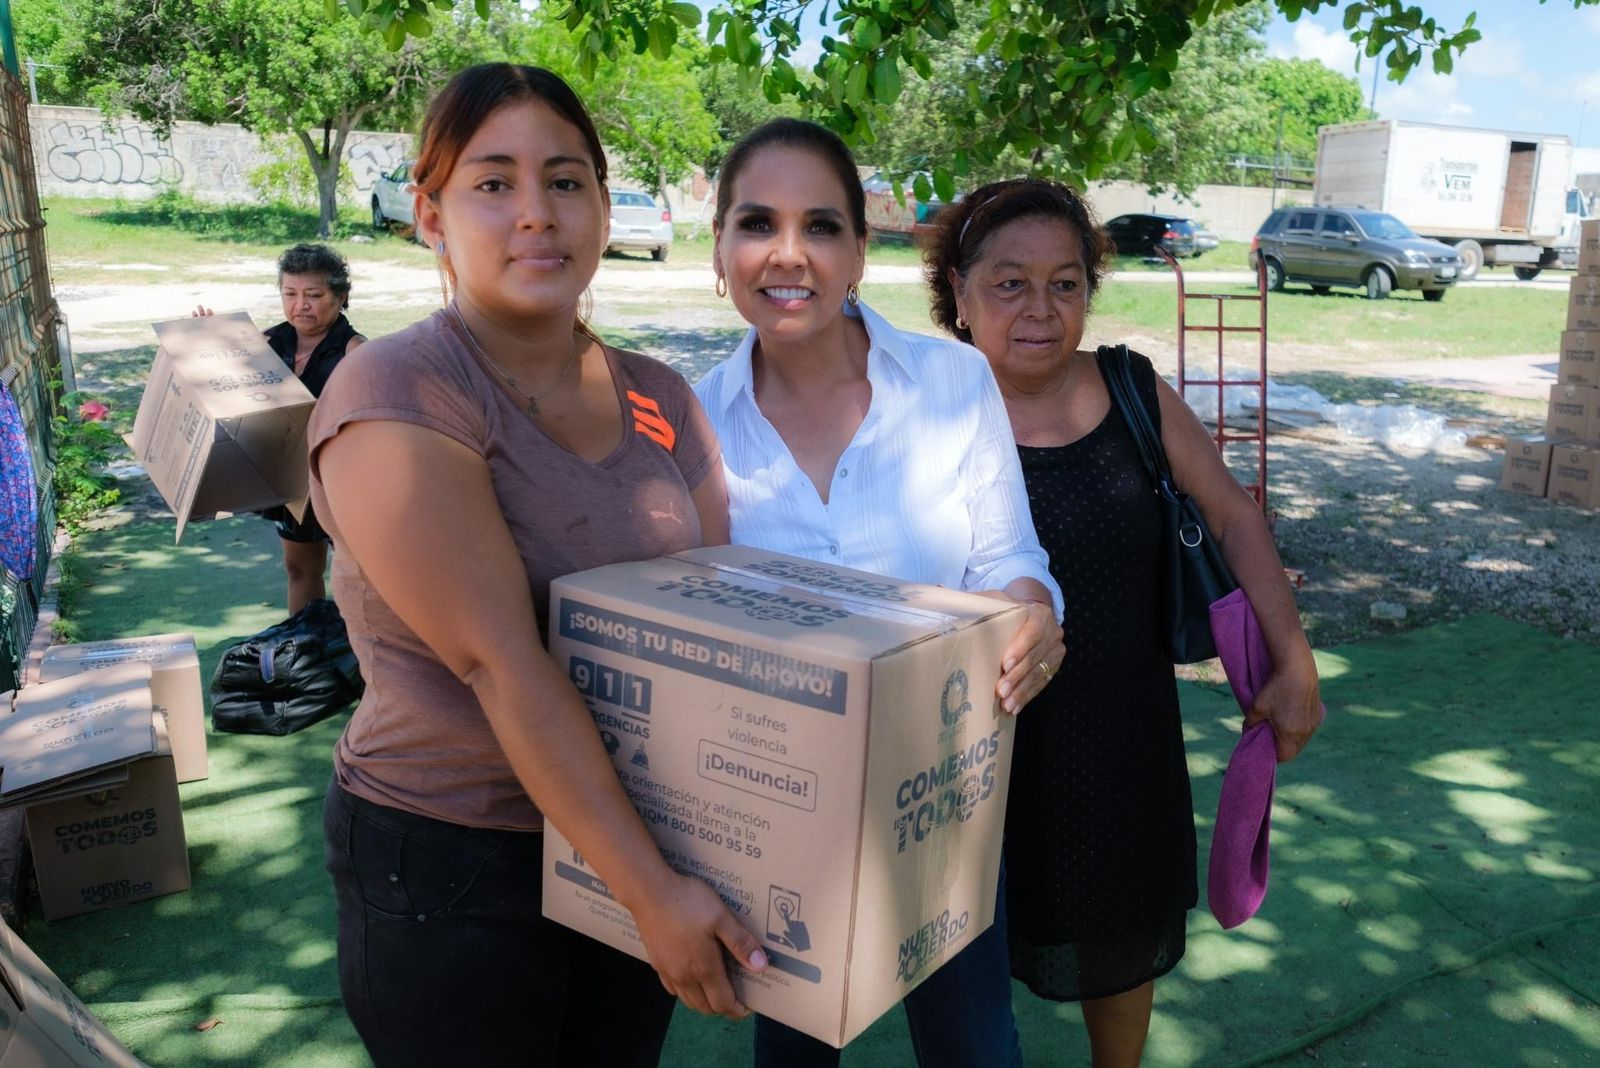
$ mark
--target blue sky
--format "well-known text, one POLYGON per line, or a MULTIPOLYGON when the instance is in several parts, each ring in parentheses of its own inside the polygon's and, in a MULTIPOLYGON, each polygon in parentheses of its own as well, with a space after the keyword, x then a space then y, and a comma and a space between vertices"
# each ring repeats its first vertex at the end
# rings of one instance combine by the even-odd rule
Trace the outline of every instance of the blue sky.
MULTIPOLYGON (((1577 9, 1567 0, 1413 0, 1440 23, 1456 29, 1474 9, 1483 38, 1460 56, 1451 77, 1435 76, 1426 62, 1400 85, 1379 78, 1375 107, 1381 117, 1430 121, 1456 125, 1567 135, 1583 147, 1600 148, 1600 3, 1577 9)), ((1361 73, 1355 74, 1355 50, 1342 28, 1341 9, 1303 17, 1293 24, 1279 16, 1268 32, 1268 48, 1271 55, 1314 59, 1335 70, 1355 75, 1370 100, 1373 64, 1364 58, 1361 73)))

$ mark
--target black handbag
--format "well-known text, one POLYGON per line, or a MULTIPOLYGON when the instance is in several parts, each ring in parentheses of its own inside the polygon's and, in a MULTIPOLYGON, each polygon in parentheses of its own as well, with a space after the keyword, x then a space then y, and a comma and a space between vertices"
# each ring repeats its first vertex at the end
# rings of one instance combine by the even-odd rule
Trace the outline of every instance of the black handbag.
POLYGON ((1239 587, 1193 499, 1175 486, 1161 439, 1135 384, 1127 346, 1101 346, 1096 354, 1111 397, 1128 427, 1159 500, 1163 540, 1161 551, 1164 635, 1167 650, 1174 663, 1192 663, 1217 656, 1210 624, 1210 606, 1239 587))
POLYGON ((332 600, 316 599, 289 618, 227 648, 218 663, 210 685, 213 728, 225 732, 284 735, 303 729, 344 710, 364 692, 364 683, 340 613, 332 600))

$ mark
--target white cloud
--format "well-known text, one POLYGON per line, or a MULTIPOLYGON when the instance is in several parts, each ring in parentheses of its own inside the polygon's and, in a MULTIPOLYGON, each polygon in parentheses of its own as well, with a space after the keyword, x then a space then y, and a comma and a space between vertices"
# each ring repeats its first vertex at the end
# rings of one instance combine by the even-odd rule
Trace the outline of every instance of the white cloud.
POLYGON ((815 40, 802 40, 800 44, 788 58, 789 63, 797 70, 803 69, 810 70, 822 54, 822 47, 820 39, 815 40))
POLYGON ((1591 71, 1574 82, 1566 95, 1573 100, 1589 100, 1600 104, 1600 71, 1591 71))
POLYGON ((1349 73, 1354 70, 1357 53, 1356 47, 1343 32, 1335 30, 1329 30, 1308 21, 1296 23, 1293 30, 1293 47, 1274 46, 1271 52, 1276 58, 1291 58, 1315 60, 1340 73, 1349 73))
MULTIPOLYGON (((1486 39, 1468 46, 1456 59, 1454 70, 1459 76, 1482 79, 1524 78, 1527 74, 1524 46, 1518 38, 1505 37, 1492 40, 1486 39)), ((1430 57, 1423 60, 1422 68, 1432 70, 1430 57)))
POLYGON ((1459 97, 1460 84, 1454 76, 1441 76, 1428 72, 1414 71, 1401 85, 1385 81, 1380 83, 1377 99, 1377 110, 1382 117, 1436 122, 1462 119, 1474 114, 1474 109, 1459 97))

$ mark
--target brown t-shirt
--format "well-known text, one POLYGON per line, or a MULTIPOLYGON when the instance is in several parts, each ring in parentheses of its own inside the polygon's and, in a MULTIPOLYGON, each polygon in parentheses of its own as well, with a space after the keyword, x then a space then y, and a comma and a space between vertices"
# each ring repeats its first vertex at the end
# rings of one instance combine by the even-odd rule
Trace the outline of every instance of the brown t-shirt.
POLYGON ((605 352, 624 420, 625 438, 615 451, 596 464, 582 459, 546 437, 474 354, 452 313, 442 311, 398 333, 368 342, 345 357, 319 399, 309 427, 313 508, 335 543, 332 586, 366 682, 366 693, 335 748, 335 771, 342 786, 364 800, 472 827, 537 830, 542 819, 512 771, 475 696, 381 599, 344 543, 318 475, 317 450, 350 422, 386 420, 416 424, 444 434, 485 457, 501 509, 521 553, 542 637, 546 627, 550 579, 608 563, 651 558, 700 545, 701 531, 691 492, 721 458, 713 432, 690 387, 677 372, 655 360, 607 347, 605 352))

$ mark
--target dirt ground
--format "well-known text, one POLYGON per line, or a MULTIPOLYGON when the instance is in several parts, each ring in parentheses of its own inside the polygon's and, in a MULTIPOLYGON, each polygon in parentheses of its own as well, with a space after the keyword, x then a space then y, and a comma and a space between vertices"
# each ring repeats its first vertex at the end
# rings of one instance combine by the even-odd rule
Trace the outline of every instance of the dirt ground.
MULTIPOLYGON (((1600 516, 1499 491, 1500 451, 1458 446, 1427 450, 1397 450, 1325 423, 1301 427, 1273 427, 1269 451, 1269 507, 1285 565, 1304 574, 1298 597, 1311 639, 1323 646, 1488 610, 1584 642, 1600 644, 1600 516)), ((276 318, 276 296, 252 260, 222 270, 240 279, 188 281, 134 269, 127 285, 73 286, 70 265, 57 264, 58 292, 80 356, 80 389, 104 389, 120 351, 150 343, 149 319, 185 313, 196 304, 248 308, 259 322, 276 318)), ((1327 389, 1320 366, 1403 390, 1407 384, 1425 384, 1443 411, 1473 416, 1472 430, 1496 433, 1536 431, 1538 407, 1533 400, 1505 401, 1503 394, 1537 397, 1546 386, 1523 379, 1550 373, 1549 358, 1508 354, 1504 359, 1356 366, 1336 346, 1275 344, 1269 357, 1274 376, 1299 374, 1327 389)), ((646 349, 676 366, 692 381, 725 355, 742 331, 730 307, 687 301, 666 315, 661 308, 677 295, 710 291, 710 269, 686 264, 644 269, 635 261, 606 260, 593 288, 601 328, 626 329, 649 340, 646 349)), ((439 302, 439 279, 408 264, 364 264, 362 309, 424 312, 439 302)), ((1091 338, 1089 342, 1125 340, 1151 354, 1161 371, 1173 372, 1170 337, 1091 338)), ((874 267, 868 284, 915 284, 915 267, 874 267)), ((160 511, 141 477, 126 484, 130 506, 160 511)))

